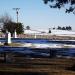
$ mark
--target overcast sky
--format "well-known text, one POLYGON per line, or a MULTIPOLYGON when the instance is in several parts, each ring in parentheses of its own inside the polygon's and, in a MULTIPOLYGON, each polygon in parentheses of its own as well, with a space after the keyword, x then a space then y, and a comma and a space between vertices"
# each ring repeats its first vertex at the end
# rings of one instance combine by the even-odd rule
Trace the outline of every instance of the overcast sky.
POLYGON ((53 9, 49 8, 49 6, 44 4, 43 1, 44 0, 0 0, 0 15, 4 15, 2 14, 7 13, 14 19, 12 20, 16 21, 16 14, 15 10, 12 9, 15 8, 20 8, 19 13, 19 22, 22 22, 25 26, 29 25, 32 29, 46 29, 59 26, 70 26, 68 25, 72 26, 72 27, 75 32, 75 15, 71 13, 72 14, 65 14, 65 13, 64 9, 59 10, 57 9, 53 9))

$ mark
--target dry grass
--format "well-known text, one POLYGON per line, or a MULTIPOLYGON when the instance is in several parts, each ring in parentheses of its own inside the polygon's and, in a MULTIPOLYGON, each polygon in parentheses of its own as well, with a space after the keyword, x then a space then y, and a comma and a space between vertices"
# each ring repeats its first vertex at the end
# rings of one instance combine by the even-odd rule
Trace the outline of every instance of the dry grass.
POLYGON ((46 58, 48 59, 44 58, 41 58, 29 59, 21 57, 16 57, 13 59, 17 60, 13 62, 15 63, 8 63, 10 64, 6 63, 0 63, 0 72, 12 72, 10 73, 14 72, 17 73, 30 72, 34 73, 34 72, 38 73, 41 72, 45 72, 49 75, 75 75, 75 72, 70 70, 66 70, 67 67, 70 67, 74 65, 75 63, 75 59, 67 59, 63 58, 65 59, 60 59, 56 58, 52 59, 46 58))
POLYGON ((11 47, 22 47, 24 45, 21 43, 12 43, 8 45, 11 47))

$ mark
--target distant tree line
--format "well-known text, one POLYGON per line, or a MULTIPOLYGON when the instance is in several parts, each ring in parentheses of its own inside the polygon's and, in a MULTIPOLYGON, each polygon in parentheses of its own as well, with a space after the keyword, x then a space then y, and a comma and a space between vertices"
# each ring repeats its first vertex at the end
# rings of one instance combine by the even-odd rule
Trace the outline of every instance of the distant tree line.
POLYGON ((60 30, 72 30, 72 27, 70 26, 64 26, 66 27, 62 26, 64 27, 58 26, 57 29, 60 30))

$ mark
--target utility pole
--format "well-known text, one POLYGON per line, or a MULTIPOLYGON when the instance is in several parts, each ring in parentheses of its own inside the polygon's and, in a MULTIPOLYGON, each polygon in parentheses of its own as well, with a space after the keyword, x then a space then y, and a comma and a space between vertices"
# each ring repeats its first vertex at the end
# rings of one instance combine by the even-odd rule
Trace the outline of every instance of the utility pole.
POLYGON ((20 8, 14 8, 12 9, 16 11, 17 21, 17 25, 18 23, 18 16, 20 8))
MULTIPOLYGON (((16 18, 17 22, 17 26, 18 24, 18 16, 20 8, 14 8, 12 9, 16 11, 16 17, 17 19, 16 18)), ((16 30, 15 28, 14 34, 14 38, 17 38, 16 30)))

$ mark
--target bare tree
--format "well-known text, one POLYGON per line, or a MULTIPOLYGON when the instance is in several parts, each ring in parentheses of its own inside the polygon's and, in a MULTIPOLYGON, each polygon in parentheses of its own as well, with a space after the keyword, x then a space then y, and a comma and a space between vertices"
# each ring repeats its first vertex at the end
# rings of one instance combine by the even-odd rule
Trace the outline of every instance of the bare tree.
POLYGON ((5 14, 0 16, 0 23, 4 23, 2 24, 7 23, 12 21, 12 20, 11 16, 7 13, 5 13, 5 14))
POLYGON ((7 13, 6 13, 0 16, 0 29, 5 32, 4 29, 4 25, 10 22, 12 22, 12 20, 11 16, 7 13))

